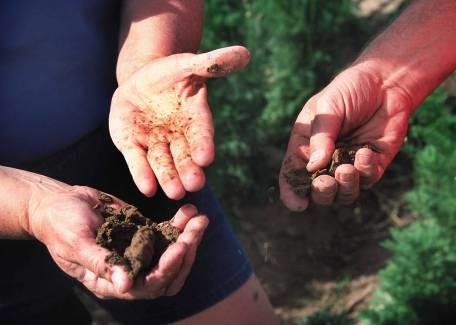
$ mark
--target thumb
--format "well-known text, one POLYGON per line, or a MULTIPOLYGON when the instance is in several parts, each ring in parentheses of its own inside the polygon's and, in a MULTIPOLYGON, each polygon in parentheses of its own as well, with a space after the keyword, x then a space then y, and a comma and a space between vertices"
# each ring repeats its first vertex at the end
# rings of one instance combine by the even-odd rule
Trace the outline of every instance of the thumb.
POLYGON ((243 69, 250 61, 250 53, 247 48, 240 46, 233 46, 219 49, 209 52, 196 55, 189 62, 191 68, 192 74, 206 78, 217 78, 225 76, 243 69))
POLYGON ((310 156, 307 168, 310 173, 326 167, 330 160, 335 149, 335 143, 340 131, 343 118, 344 117, 339 115, 339 111, 336 105, 337 102, 324 95, 320 95, 312 98, 306 105, 310 105, 310 109, 316 113, 311 124, 310 147, 310 156))
POLYGON ((231 46, 200 54, 184 53, 176 54, 155 60, 148 64, 137 72, 134 83, 136 87, 145 92, 152 91, 160 91, 190 76, 194 75, 206 78, 213 78, 222 77, 242 69, 247 65, 250 59, 250 53, 245 47, 239 46, 231 46))
POLYGON ((118 293, 126 293, 133 285, 133 280, 129 276, 124 267, 117 265, 112 265, 106 261, 106 257, 111 253, 107 250, 95 244, 91 245, 87 244, 80 247, 80 252, 79 256, 81 265, 90 271, 98 277, 103 278, 111 282, 118 293))

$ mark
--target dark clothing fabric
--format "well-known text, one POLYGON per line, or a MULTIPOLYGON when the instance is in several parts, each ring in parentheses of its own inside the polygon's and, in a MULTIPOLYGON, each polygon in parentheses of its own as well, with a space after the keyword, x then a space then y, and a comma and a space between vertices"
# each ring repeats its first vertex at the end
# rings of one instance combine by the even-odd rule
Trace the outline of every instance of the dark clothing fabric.
MULTIPOLYGON (((116 85, 115 74, 121 0, 80 0, 76 1, 54 0, 2 0, 0 4, 0 122, 0 164, 40 173, 70 184, 86 185, 111 193, 126 201, 139 207, 145 215, 169 219, 185 201, 193 203, 211 220, 199 249, 195 264, 183 290, 177 296, 137 302, 115 301, 99 302, 119 320, 126 324, 161 324, 183 318, 207 308, 225 297, 242 285, 251 274, 251 268, 212 193, 207 187, 197 193, 190 194, 181 202, 172 202, 161 193, 151 199, 145 198, 135 187, 125 163, 110 141, 106 126, 94 132, 102 124, 106 124, 111 97, 116 85)), ((77 324, 84 324, 88 319, 70 293, 76 283, 59 269, 51 259, 45 246, 36 241, 16 241, 0 240, 0 323, 67 324, 73 320, 77 324)))
POLYGON ((96 129, 107 118, 111 97, 116 84, 115 77, 115 65, 117 54, 119 27, 120 0, 81 0, 73 1, 51 0, 1 0, 0 5, 0 85, 0 163, 7 164, 21 162, 42 157, 57 151, 75 142, 82 136, 96 129))

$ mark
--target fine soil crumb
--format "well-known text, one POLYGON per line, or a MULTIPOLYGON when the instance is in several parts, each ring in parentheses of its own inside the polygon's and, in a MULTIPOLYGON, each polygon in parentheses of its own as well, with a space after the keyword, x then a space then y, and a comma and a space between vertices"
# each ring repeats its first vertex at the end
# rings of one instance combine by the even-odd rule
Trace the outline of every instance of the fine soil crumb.
POLYGON ((150 270, 157 263, 159 258, 170 244, 175 242, 180 233, 179 229, 173 226, 167 221, 158 224, 153 222, 141 214, 135 206, 127 205, 120 209, 115 209, 106 205, 113 202, 112 198, 105 194, 100 194, 100 203, 97 207, 106 221, 98 228, 96 240, 97 244, 108 249, 112 252, 106 257, 106 261, 112 264, 124 265, 128 270, 131 277, 134 278, 141 272, 150 270))
POLYGON ((327 167, 319 170, 314 173, 309 173, 306 168, 305 164, 300 164, 303 166, 297 167, 293 166, 293 162, 290 158, 285 161, 285 171, 282 173, 286 181, 291 187, 294 193, 301 197, 306 197, 310 192, 312 181, 320 175, 329 175, 334 177, 335 171, 338 166, 344 164, 354 164, 355 156, 358 149, 365 148, 374 149, 368 145, 358 145, 338 144, 327 167))
POLYGON ((207 72, 212 73, 218 74, 219 73, 223 72, 224 70, 222 66, 218 64, 215 64, 211 65, 211 66, 207 68, 207 72))

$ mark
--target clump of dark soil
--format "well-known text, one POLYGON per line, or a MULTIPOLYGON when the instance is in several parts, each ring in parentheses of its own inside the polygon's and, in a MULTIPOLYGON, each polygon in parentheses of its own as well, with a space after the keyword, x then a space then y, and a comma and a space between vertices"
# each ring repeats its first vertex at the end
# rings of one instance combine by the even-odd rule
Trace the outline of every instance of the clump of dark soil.
POLYGON ((215 64, 211 65, 211 66, 207 68, 207 72, 211 73, 215 73, 215 74, 224 72, 224 70, 222 66, 218 64, 215 64))
POLYGON ((326 167, 313 173, 307 171, 305 164, 301 167, 297 168, 293 166, 293 162, 289 158, 285 163, 285 168, 283 175, 287 183, 290 184, 291 188, 295 194, 302 197, 306 197, 310 192, 312 181, 319 176, 324 175, 329 175, 334 177, 336 168, 343 164, 354 164, 355 157, 357 150, 364 148, 368 148, 372 150, 372 147, 368 145, 358 145, 338 144, 332 156, 332 159, 326 167))
POLYGON ((108 205, 112 202, 112 198, 105 194, 100 195, 100 204, 96 207, 101 213, 106 221, 98 228, 96 240, 97 244, 111 251, 111 253, 106 257, 106 261, 112 264, 124 265, 128 270, 131 277, 136 278, 140 272, 149 270, 156 265, 160 257, 169 245, 175 242, 180 233, 179 229, 173 226, 167 221, 158 224, 142 215, 137 208, 131 205, 127 205, 117 210, 108 205))

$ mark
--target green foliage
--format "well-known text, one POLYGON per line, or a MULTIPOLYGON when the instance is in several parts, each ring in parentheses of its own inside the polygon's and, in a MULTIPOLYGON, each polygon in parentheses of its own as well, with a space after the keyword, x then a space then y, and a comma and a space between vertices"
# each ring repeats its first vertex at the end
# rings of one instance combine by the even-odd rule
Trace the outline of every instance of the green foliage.
POLYGON ((214 112, 216 128, 217 156, 216 167, 210 176, 211 182, 216 184, 216 189, 226 200, 230 200, 233 192, 248 194, 264 194, 268 186, 274 182, 293 122, 306 100, 327 82, 337 69, 348 59, 347 54, 343 54, 364 41, 365 35, 359 27, 359 21, 352 13, 352 2, 348 0, 320 1, 314 0, 302 0, 280 1, 272 0, 258 1, 250 0, 238 1, 208 0, 206 6, 205 30, 202 43, 202 51, 234 44, 243 44, 251 50, 251 63, 245 71, 225 79, 212 81, 209 85, 210 102, 214 112), (358 37, 346 37, 342 39, 339 35, 355 35, 358 37))
POLYGON ((384 271, 380 273, 381 286, 377 291, 369 308, 362 313, 361 318, 364 324, 447 324, 449 319, 456 319, 456 311, 453 307, 456 303, 456 215, 456 200, 454 194, 456 190, 456 117, 446 104, 447 96, 443 90, 439 89, 425 101, 412 118, 407 145, 404 150, 413 156, 415 168, 415 187, 406 197, 411 209, 421 218, 413 225, 406 230, 393 230, 392 239, 384 245, 394 254, 384 271))
POLYGON ((423 104, 417 111, 410 123, 409 140, 405 150, 415 157, 415 187, 407 196, 410 207, 420 215, 428 216, 439 219, 444 225, 456 227, 456 201, 455 197, 456 189, 456 116, 446 104, 447 96, 443 89, 437 89, 423 104))
POLYGON ((328 309, 323 309, 307 317, 301 321, 300 325, 349 325, 354 323, 348 318, 348 314, 343 312, 341 313, 336 313, 332 312, 328 309))
POLYGON ((420 220, 406 230, 393 230, 392 235, 392 240, 387 242, 385 246, 395 253, 385 270, 380 273, 381 285, 376 292, 370 308, 362 313, 361 318, 364 324, 445 324, 445 320, 456 317, 456 311, 452 308, 456 303, 456 252, 454 248, 456 243, 455 236, 452 229, 443 226, 431 218, 420 220))

